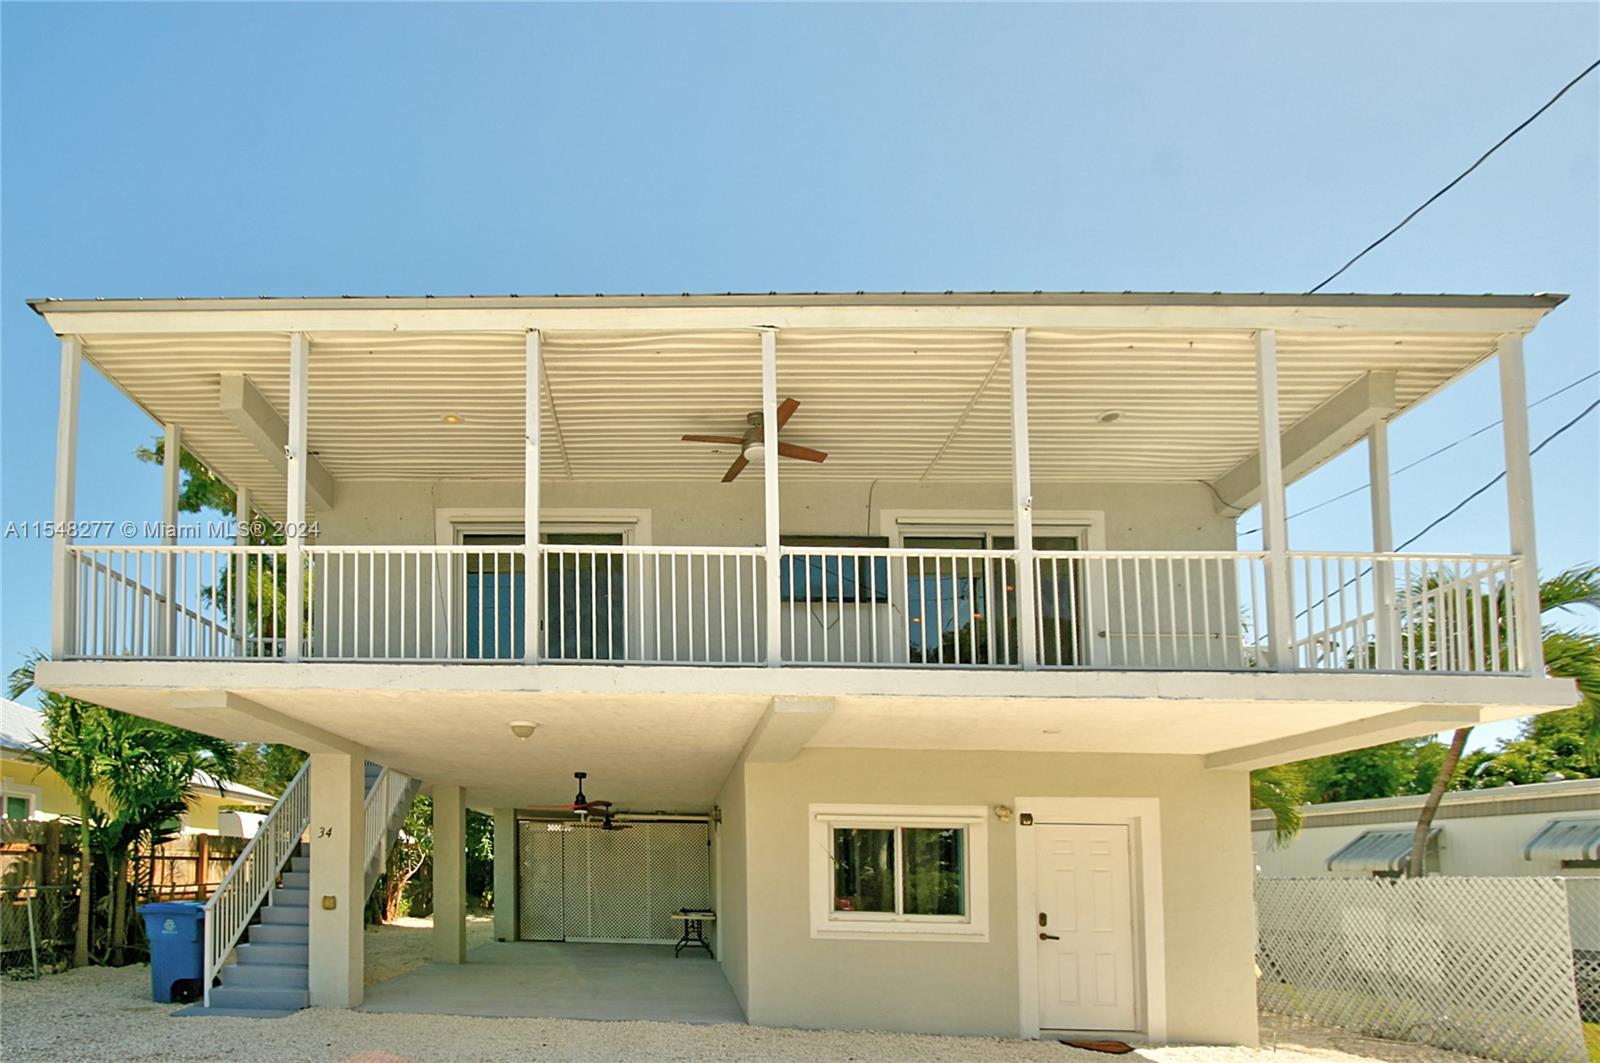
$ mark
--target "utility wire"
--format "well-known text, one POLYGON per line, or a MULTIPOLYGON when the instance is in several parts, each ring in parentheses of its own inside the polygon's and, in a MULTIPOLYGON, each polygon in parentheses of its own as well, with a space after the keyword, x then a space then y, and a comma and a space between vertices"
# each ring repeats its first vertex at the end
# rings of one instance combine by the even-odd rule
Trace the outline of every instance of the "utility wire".
MULTIPOLYGON (((1458 438, 1412 461, 1393 470, 1390 475, 1394 476, 1416 467, 1500 425, 1503 421, 1498 419, 1464 436, 1458 438)), ((1294 519, 1370 489, 1370 481, 1287 515, 1286 520, 1294 519)), ((1581 377, 1529 404, 1530 410, 1600 375, 1600 369, 1581 377)), ((1259 534, 1262 530, 1259 526, 1238 533, 1242 535, 1259 534)))
POLYGON ((1564 86, 1540 108, 1509 132, 1461 173, 1420 205, 1393 227, 1349 260, 1331 275, 1309 290, 1308 294, 1315 294, 1349 269, 1357 262, 1392 236, 1473 172, 1492 155, 1543 114, 1571 89, 1600 66, 1598 58, 1564 86))

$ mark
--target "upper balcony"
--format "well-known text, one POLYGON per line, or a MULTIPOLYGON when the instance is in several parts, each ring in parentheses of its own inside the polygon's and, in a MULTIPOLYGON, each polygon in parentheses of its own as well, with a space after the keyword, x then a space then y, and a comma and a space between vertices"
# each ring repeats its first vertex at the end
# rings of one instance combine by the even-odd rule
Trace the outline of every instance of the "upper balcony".
MULTIPOLYGON (((77 376, 85 358, 166 427, 169 459, 187 449, 238 490, 242 512, 283 524, 284 545, 114 542, 58 540, 54 656, 65 659, 834 666, 928 669, 1107 670, 1541 674, 1520 339, 1560 297, 1462 297, 997 295, 119 302, 37 304, 64 343, 59 522, 70 522, 77 376), (1386 423, 1497 352, 1504 395, 1512 552, 1501 555, 1395 554, 1388 531, 1386 423), (1373 519, 1344 553, 1290 550, 1284 520, 1284 485, 1365 439, 1374 465, 1373 519), (1235 550, 1234 516, 1261 502, 1265 549, 1235 550), (828 455, 773 462, 761 424, 779 424, 782 444, 828 455)), ((175 462, 167 478, 166 516, 177 525, 175 462)))

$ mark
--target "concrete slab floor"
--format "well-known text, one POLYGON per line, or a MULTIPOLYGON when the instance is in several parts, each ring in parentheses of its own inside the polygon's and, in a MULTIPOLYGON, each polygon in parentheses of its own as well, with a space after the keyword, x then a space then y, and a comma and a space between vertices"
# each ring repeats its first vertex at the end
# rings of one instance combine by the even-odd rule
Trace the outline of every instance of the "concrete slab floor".
POLYGON ((666 1021, 703 1024, 744 1023, 743 1014, 717 962, 701 950, 688 950, 674 959, 672 946, 539 942, 489 942, 470 951, 464 965, 433 963, 368 988, 361 1011, 479 1016, 666 1021))

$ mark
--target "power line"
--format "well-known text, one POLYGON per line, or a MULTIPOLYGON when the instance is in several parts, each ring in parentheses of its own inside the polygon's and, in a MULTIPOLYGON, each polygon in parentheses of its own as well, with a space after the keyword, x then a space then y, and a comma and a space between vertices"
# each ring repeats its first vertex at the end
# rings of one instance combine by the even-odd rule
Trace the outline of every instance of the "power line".
MULTIPOLYGON (((1503 470, 1493 478, 1472 492, 1450 509, 1427 525, 1420 531, 1397 546, 1394 552, 1400 552, 1463 508, 1477 497, 1505 478, 1507 472, 1503 470)), ((1589 404, 1586 408, 1530 450, 1530 457, 1537 454, 1549 443, 1571 428, 1589 414, 1600 408, 1600 398, 1589 404)))
POLYGON ((1509 132, 1461 173, 1411 212, 1397 224, 1349 260, 1331 275, 1309 290, 1308 294, 1316 293, 1341 275, 1367 254, 1382 244, 1432 204, 1457 185, 1510 140, 1537 119, 1571 89, 1600 66, 1599 58, 1564 86, 1540 108, 1509 132))
MULTIPOLYGON (((1416 467, 1502 424, 1502 419, 1497 419, 1422 456, 1391 471, 1391 477, 1416 467)), ((1287 515, 1286 520, 1294 519, 1370 489, 1371 485, 1370 481, 1287 515)), ((1530 410, 1600 375, 1600 370, 1595 370, 1528 404, 1530 410)), ((1262 528, 1258 527, 1237 533, 1243 535, 1259 534, 1262 528)))

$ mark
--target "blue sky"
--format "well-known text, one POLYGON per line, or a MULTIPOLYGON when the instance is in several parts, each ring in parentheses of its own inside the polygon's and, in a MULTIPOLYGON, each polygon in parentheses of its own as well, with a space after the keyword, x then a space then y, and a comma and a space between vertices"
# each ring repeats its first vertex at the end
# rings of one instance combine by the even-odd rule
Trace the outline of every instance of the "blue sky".
MULTIPOLYGON (((5 3, 0 9, 0 405, 0 504, 8 521, 50 518, 57 345, 25 297, 909 289, 1305 290, 1433 192, 1600 53, 1600 8, 1585 4, 974 6, 69 5, 5 3)), ((1529 342, 1529 395, 1536 398, 1600 367, 1600 75, 1594 76, 1406 230, 1342 277, 1332 290, 1573 293, 1529 342)), ((84 382, 79 516, 157 516, 160 477, 129 455, 155 428, 92 372, 84 382)), ((1540 558, 1546 571, 1600 557, 1600 418, 1592 416, 1536 458, 1540 558)), ((1402 540, 1501 468, 1497 430, 1395 479, 1395 529, 1402 540)), ((48 549, 42 542, 4 541, 0 665, 48 641, 48 549)), ((1499 417, 1492 368, 1398 421, 1391 436, 1396 466, 1499 417)), ((1504 492, 1495 489, 1417 544, 1415 550, 1504 550, 1504 492)), ((1293 546, 1364 549, 1367 499, 1361 494, 1292 522, 1293 546)), ((1366 458, 1357 450, 1294 486, 1291 511, 1364 483, 1366 458)), ((1600 390, 1593 380, 1532 412, 1535 442, 1581 410, 1600 390)))

